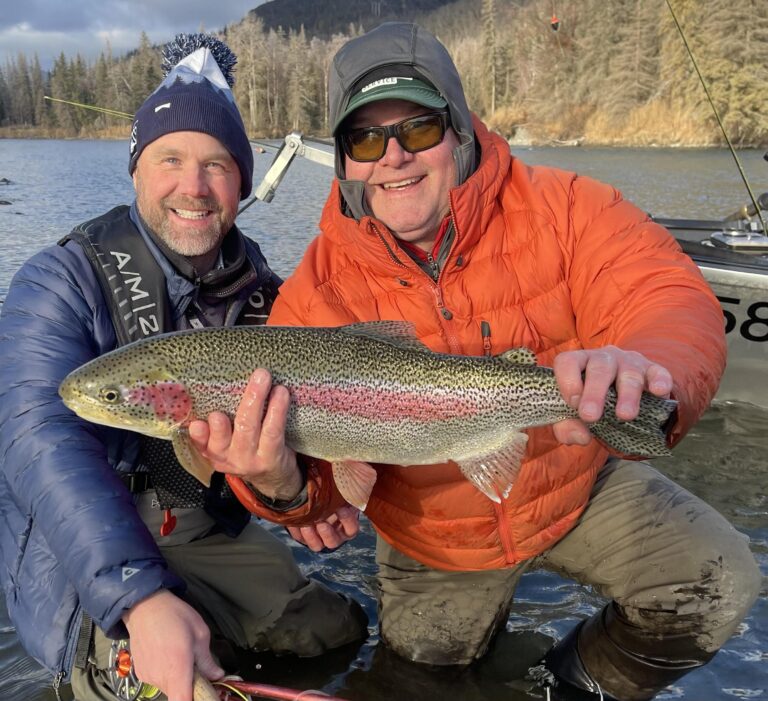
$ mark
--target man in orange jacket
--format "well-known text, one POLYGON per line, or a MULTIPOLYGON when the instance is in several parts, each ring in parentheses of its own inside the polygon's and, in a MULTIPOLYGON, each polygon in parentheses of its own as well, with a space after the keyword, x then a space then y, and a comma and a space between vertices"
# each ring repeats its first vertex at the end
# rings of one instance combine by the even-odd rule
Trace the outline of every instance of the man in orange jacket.
MULTIPOLYGON (((411 23, 387 23, 342 47, 334 59, 330 91, 337 175, 320 222, 321 232, 290 279, 283 286, 270 318, 272 324, 326 326, 383 319, 413 321, 418 337, 433 350, 468 355, 497 354, 516 346, 532 349, 541 365, 552 365, 563 397, 580 417, 530 431, 525 463, 509 495, 498 506, 461 478, 455 464, 382 468, 365 512, 378 532, 381 637, 397 653, 430 664, 467 664, 482 656, 509 614, 516 582, 525 570, 542 566, 597 589, 610 603, 559 642, 544 658, 547 682, 587 698, 648 699, 682 675, 706 663, 733 632, 758 595, 760 575, 744 538, 710 507, 643 463, 610 456, 585 427, 602 416, 608 387, 618 390, 617 417, 628 420, 637 416, 641 391, 678 400, 678 412, 667 432, 670 446, 680 440, 706 409, 717 388, 726 358, 721 308, 696 267, 666 232, 609 186, 555 169, 527 166, 511 156, 507 143, 469 113, 459 77, 446 49, 431 35, 411 23)), ((191 426, 193 437, 253 513, 288 526, 295 538, 316 550, 337 545, 357 533, 356 515, 342 505, 326 463, 302 458, 303 470, 283 437, 289 395, 262 371, 255 372, 233 426, 223 414, 191 426)))

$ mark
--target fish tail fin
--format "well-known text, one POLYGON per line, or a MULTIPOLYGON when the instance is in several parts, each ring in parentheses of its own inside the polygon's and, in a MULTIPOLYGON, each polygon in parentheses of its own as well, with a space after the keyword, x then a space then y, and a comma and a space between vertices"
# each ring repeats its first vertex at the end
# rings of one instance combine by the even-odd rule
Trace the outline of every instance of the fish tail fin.
POLYGON ((610 449, 627 456, 658 457, 671 455, 666 439, 666 428, 677 406, 677 401, 659 398, 644 392, 641 400, 639 416, 631 421, 623 421, 615 416, 615 393, 611 392, 606 404, 603 416, 599 421, 589 425, 591 433, 610 449))

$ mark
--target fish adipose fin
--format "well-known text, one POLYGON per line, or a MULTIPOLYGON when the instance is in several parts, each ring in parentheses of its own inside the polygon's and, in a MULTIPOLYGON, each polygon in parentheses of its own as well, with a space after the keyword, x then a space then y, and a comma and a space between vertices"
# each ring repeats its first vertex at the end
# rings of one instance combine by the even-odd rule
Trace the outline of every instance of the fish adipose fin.
POLYGON ((214 469, 210 461, 199 453, 192 443, 187 428, 180 428, 172 435, 172 442, 176 457, 181 465, 186 470, 207 487, 209 487, 214 469))
POLYGON ((525 453, 528 437, 526 433, 519 432, 512 434, 510 439, 500 448, 485 454, 456 461, 465 477, 494 502, 501 503, 501 499, 507 497, 518 474, 525 453))
POLYGON ((377 471, 368 463, 348 460, 349 461, 332 462, 332 470, 335 483, 340 493, 346 501, 360 510, 364 512, 377 477, 377 471))
POLYGON ((537 365, 537 358, 534 352, 529 349, 524 347, 521 347, 508 350, 500 354, 497 358, 509 363, 519 365, 537 365))

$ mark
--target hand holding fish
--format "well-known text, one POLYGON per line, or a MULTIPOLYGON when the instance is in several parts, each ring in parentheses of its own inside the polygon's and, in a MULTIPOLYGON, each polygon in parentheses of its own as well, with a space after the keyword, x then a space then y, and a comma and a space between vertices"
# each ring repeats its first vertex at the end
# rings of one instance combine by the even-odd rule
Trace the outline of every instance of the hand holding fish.
POLYGON ((270 498, 283 499, 293 499, 302 488, 302 478, 296 462, 296 453, 285 444, 285 429, 290 398, 287 388, 277 385, 273 387, 270 373, 265 370, 256 370, 251 376, 238 406, 233 423, 224 412, 212 412, 207 421, 195 420, 190 423, 189 432, 192 442, 199 452, 211 462, 215 470, 240 476, 262 494, 270 498))
POLYGON ((130 634, 132 658, 136 675, 141 680, 162 690, 168 698, 180 701, 193 701, 193 679, 195 668, 204 678, 219 679, 225 674, 212 657, 210 650, 210 631, 200 615, 188 604, 167 590, 159 590, 134 606, 122 617, 130 634))
POLYGON ((341 507, 327 518, 312 525, 297 527, 287 527, 288 533, 298 542, 306 546, 314 552, 319 552, 326 548, 333 549, 354 538, 359 533, 359 517, 360 511, 351 505, 341 507))
POLYGON ((557 439, 564 444, 586 445, 592 437, 586 423, 596 422, 602 415, 609 389, 614 384, 617 392, 616 415, 619 419, 628 421, 636 418, 639 414, 641 397, 644 389, 657 397, 669 398, 672 388, 672 377, 664 367, 650 361, 640 353, 623 350, 614 346, 607 346, 603 348, 562 352, 554 358, 553 369, 560 391, 566 403, 579 412, 579 419, 567 419, 553 424, 553 430, 557 439))

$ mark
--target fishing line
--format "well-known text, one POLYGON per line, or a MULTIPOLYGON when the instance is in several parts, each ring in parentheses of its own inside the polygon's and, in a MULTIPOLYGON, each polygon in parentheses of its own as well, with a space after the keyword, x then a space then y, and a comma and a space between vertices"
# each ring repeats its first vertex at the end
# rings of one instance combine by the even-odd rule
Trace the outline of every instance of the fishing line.
MULTIPOLYGON (((44 99, 51 101, 78 107, 98 112, 111 116, 128 119, 133 119, 134 115, 120 111, 93 105, 86 104, 64 99, 51 97, 44 94, 44 99)), ((259 198, 254 197, 238 210, 238 216, 259 198)), ((263 153, 264 149, 257 145, 259 152, 263 153)))
POLYGON ((112 116, 123 118, 132 119, 133 115, 131 114, 107 108, 90 105, 44 95, 44 99, 54 102, 57 102, 95 111, 112 116))
POLYGON ((710 92, 696 61, 685 35, 672 6, 670 0, 665 0, 667 6, 672 16, 674 22, 700 81, 718 124, 736 164, 739 172, 750 197, 752 204, 759 219, 764 233, 768 234, 768 229, 762 215, 762 211, 754 195, 740 161, 726 131, 710 94, 710 92))

